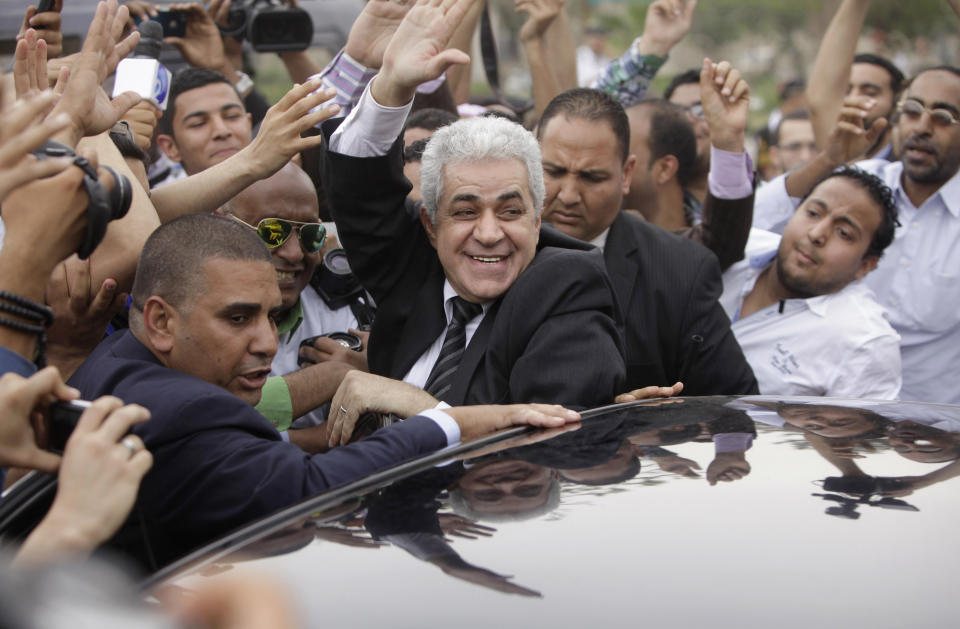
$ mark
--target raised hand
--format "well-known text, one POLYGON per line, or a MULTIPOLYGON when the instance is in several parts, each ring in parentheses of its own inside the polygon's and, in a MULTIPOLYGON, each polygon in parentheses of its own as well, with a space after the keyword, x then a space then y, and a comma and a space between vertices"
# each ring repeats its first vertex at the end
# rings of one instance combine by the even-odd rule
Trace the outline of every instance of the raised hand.
POLYGON ((382 70, 371 84, 371 92, 375 100, 382 105, 398 107, 406 104, 412 99, 418 85, 437 78, 451 65, 469 63, 469 56, 461 50, 447 48, 453 34, 471 4, 478 0, 417 0, 415 6, 408 12, 391 39, 385 51, 382 70))
POLYGON ((345 51, 351 57, 368 68, 376 69, 381 67, 385 51, 391 39, 402 21, 414 4, 408 1, 384 0, 369 0, 353 24, 349 33, 345 51))
MULTIPOLYGON (((195 3, 171 4, 169 10, 178 10, 187 13, 187 23, 184 37, 165 37, 164 42, 176 46, 188 63, 194 66, 217 70, 231 78, 227 72, 233 70, 232 64, 229 66, 220 32, 213 18, 200 4, 195 3)), ((212 9, 220 9, 219 5, 212 9)))
POLYGON ((38 160, 30 153, 54 134, 66 128, 71 120, 65 116, 47 116, 54 106, 55 94, 48 89, 18 100, 0 114, 0 202, 4 201, 9 193, 18 187, 34 180, 50 176, 62 171, 71 164, 70 158, 61 158, 38 160))
POLYGON ((861 156, 874 145, 889 123, 885 118, 880 118, 874 121, 870 127, 866 128, 864 122, 875 102, 872 98, 864 96, 855 96, 851 95, 844 99, 837 123, 828 136, 825 152, 830 161, 834 164, 839 165, 853 161, 861 156))
POLYGON ((698 0, 657 0, 648 7, 643 32, 640 43, 640 54, 653 54, 663 57, 667 56, 670 50, 687 35, 691 27, 693 14, 698 0))
POLYGON ((705 118, 710 129, 711 144, 718 149, 734 152, 744 152, 744 138, 749 112, 749 86, 741 77, 740 72, 734 68, 726 60, 716 64, 706 57, 702 66, 700 79, 701 101, 705 118))
POLYGON ((515 0, 515 10, 519 13, 528 13, 528 18, 521 28, 519 34, 521 41, 526 42, 537 40, 543 36, 547 29, 563 9, 566 0, 515 0))
POLYGON ((37 14, 37 8, 33 6, 28 7, 17 38, 18 41, 23 37, 28 29, 34 29, 38 38, 45 42, 45 56, 49 58, 59 57, 62 52, 62 43, 61 20, 62 0, 55 0, 52 10, 37 14))
POLYGON ((133 92, 126 92, 111 100, 101 86, 106 77, 115 70, 118 63, 134 49, 139 40, 139 33, 134 32, 125 38, 121 37, 129 15, 126 7, 117 8, 116 0, 99 3, 80 54, 73 63, 63 96, 54 108, 54 112, 66 114, 72 120, 69 128, 54 138, 72 147, 84 136, 96 135, 111 128, 127 110, 140 101, 140 96, 133 92))

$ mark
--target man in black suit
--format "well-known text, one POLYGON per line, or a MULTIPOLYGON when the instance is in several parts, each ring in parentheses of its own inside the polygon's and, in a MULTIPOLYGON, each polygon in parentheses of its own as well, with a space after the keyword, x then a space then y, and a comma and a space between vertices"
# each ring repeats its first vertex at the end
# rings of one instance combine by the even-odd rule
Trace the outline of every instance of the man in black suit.
MULTIPOLYGON (((715 256, 705 247, 675 235, 621 210, 624 195, 629 191, 637 156, 629 154, 630 127, 626 113, 616 101, 599 90, 575 89, 559 95, 546 107, 538 129, 542 149, 547 192, 544 219, 565 233, 601 248, 626 325, 627 388, 682 381, 685 393, 692 395, 730 394, 757 391, 755 379, 731 331, 729 320, 717 300, 722 290, 721 273, 715 256)), ((705 81, 706 88, 721 113, 732 108, 747 110, 738 97, 732 104, 713 80, 705 81)), ((742 128, 739 148, 742 153, 742 128)))
MULTIPOLYGON (((69 381, 88 400, 108 393, 150 409, 152 419, 134 429, 154 456, 154 466, 143 482, 131 517, 112 543, 154 568, 230 530, 310 496, 403 461, 514 423, 554 423, 576 418, 553 407, 478 407, 435 411, 436 400, 416 388, 380 378, 365 398, 337 391, 342 404, 395 412, 402 416, 422 414, 386 428, 361 441, 313 456, 285 440, 255 408, 277 349, 277 331, 271 315, 281 308, 282 301, 269 251, 254 232, 233 219, 209 215, 185 215, 162 226, 146 241, 133 287, 130 329, 107 337, 69 381)), ((295 431, 300 439, 316 431, 325 445, 325 428, 320 427, 295 431)), ((349 374, 343 387, 353 387, 349 374)))
POLYGON ((607 403, 621 390, 624 372, 617 308, 601 256, 559 233, 540 234, 540 217, 544 194, 540 153, 535 137, 518 125, 499 118, 464 119, 436 131, 422 157, 419 220, 406 211, 410 183, 402 176, 401 130, 417 86, 464 56, 460 51, 443 49, 470 0, 458 0, 439 6, 413 6, 388 46, 381 71, 343 124, 323 125, 328 140, 323 185, 353 270, 379 306, 367 353, 371 372, 399 379, 432 390, 436 365, 452 364, 451 384, 436 396, 448 403, 553 402, 581 408, 607 403), (465 325, 466 347, 459 361, 445 363, 445 351, 461 300, 476 307, 465 325))

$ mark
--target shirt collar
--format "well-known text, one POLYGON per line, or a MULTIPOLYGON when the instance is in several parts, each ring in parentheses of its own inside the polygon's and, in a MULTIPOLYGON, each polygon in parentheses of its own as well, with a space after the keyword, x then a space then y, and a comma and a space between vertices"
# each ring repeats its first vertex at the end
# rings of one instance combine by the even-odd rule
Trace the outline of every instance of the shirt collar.
MULTIPOLYGON (((956 218, 960 217, 960 170, 944 184, 929 198, 939 197, 941 202, 951 214, 956 218)), ((905 175, 902 161, 891 162, 892 174, 896 175, 892 180, 888 179, 887 182, 893 190, 895 197, 899 196, 902 197, 902 201, 912 205, 902 185, 902 180, 905 175)))
POLYGON ((609 232, 610 226, 603 231, 596 237, 590 241, 590 244, 598 248, 603 252, 607 239, 609 232))
MULTIPOLYGON (((453 317, 451 299, 459 295, 457 293, 453 288, 448 279, 445 279, 443 287, 443 302, 446 320, 448 325, 453 317)), ((482 310, 482 314, 485 315, 493 301, 491 301, 481 304, 482 310)))
POLYGON ((303 315, 302 302, 299 297, 297 301, 286 314, 283 319, 277 321, 278 334, 281 335, 294 332, 303 321, 303 315))

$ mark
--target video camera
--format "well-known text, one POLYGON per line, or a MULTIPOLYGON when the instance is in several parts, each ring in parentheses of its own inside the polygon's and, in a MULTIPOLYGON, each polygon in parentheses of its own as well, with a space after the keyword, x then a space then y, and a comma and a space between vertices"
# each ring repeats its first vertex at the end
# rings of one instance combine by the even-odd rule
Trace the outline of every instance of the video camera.
POLYGON ((228 13, 226 26, 219 27, 222 33, 240 40, 247 38, 257 52, 283 52, 302 51, 310 46, 313 36, 313 24, 309 13, 298 7, 287 6, 278 0, 237 0, 232 5, 228 13))

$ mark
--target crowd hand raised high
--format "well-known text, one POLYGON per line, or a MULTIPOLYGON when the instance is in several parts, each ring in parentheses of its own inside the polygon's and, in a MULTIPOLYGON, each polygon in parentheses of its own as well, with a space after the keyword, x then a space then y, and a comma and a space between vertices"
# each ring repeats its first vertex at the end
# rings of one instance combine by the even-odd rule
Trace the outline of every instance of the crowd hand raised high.
POLYGON ((162 112, 146 100, 142 100, 126 112, 122 119, 128 123, 136 144, 140 148, 144 151, 148 151, 152 143, 152 138, 162 112))
POLYGON ((351 27, 344 51, 355 60, 368 68, 377 69, 381 67, 386 49, 398 26, 415 3, 408 1, 399 2, 395 0, 369 0, 351 27))
MULTIPOLYGON (((31 154, 54 134, 65 129, 70 122, 67 116, 48 116, 54 105, 56 97, 52 91, 44 90, 17 100, 0 113, 0 202, 4 202, 11 191, 32 181, 59 173, 72 164, 70 158, 51 158, 39 160, 31 154)), ((4 221, 7 218, 4 210, 4 221)))
POLYGON ((233 70, 227 59, 220 31, 213 17, 224 3, 219 0, 214 0, 206 11, 199 3, 183 3, 170 5, 169 10, 183 11, 187 16, 187 23, 184 37, 164 37, 164 42, 176 46, 190 65, 216 70, 226 75, 233 70))
POLYGON ((25 16, 16 39, 21 39, 28 29, 34 29, 38 38, 45 42, 45 58, 58 58, 62 53, 62 43, 61 20, 62 0, 55 0, 52 10, 37 14, 37 7, 29 6, 26 11, 25 16))
POLYGON ((630 402, 640 400, 672 397, 680 394, 683 390, 683 386, 682 382, 678 382, 671 386, 658 386, 654 385, 636 389, 628 392, 617 395, 614 401, 617 403, 630 402))
POLYGON ((733 68, 729 62, 725 61, 714 64, 709 58, 705 58, 701 69, 700 82, 701 102, 710 131, 711 144, 718 149, 734 152, 743 152, 745 132, 749 114, 749 87, 737 69, 733 68))
POLYGON ((81 52, 71 65, 69 77, 62 97, 54 108, 53 113, 63 113, 69 116, 71 122, 70 127, 53 138, 73 147, 83 136, 96 135, 109 129, 123 116, 125 112, 140 101, 141 97, 134 92, 126 92, 111 100, 101 86, 107 76, 114 71, 118 63, 134 49, 139 41, 139 33, 133 32, 126 37, 122 36, 128 16, 127 7, 117 7, 116 0, 108 0, 99 3, 93 20, 87 33, 81 52))
POLYGON ((853 161, 863 155, 877 140, 887 127, 888 121, 884 118, 879 118, 867 129, 864 122, 875 102, 871 97, 850 95, 844 99, 837 123, 828 136, 825 152, 830 162, 837 166, 853 161))
POLYGON ((521 42, 529 42, 541 39, 548 28, 564 8, 565 0, 515 0, 515 10, 519 13, 527 13, 528 17, 520 29, 519 35, 521 42))
POLYGON ((320 90, 321 80, 317 78, 303 84, 294 86, 289 92, 267 111, 258 133, 251 143, 238 154, 247 156, 254 163, 258 178, 266 178, 281 168, 296 154, 309 149, 317 147, 322 143, 322 135, 301 138, 302 133, 339 113, 340 107, 335 103, 322 108, 320 105, 336 96, 336 90, 332 88, 320 90), (316 106, 317 110, 311 113, 316 106))
POLYGON ((690 30, 694 11, 698 0, 657 0, 648 6, 643 33, 638 46, 640 54, 652 54, 662 57, 666 57, 672 48, 684 38, 690 30))
POLYGON ((384 106, 402 106, 411 101, 418 85, 437 78, 451 65, 469 63, 469 56, 461 50, 447 47, 457 27, 463 19, 468 9, 476 0, 418 0, 398 27, 385 50, 381 72, 374 78, 370 89, 375 101, 384 106))

